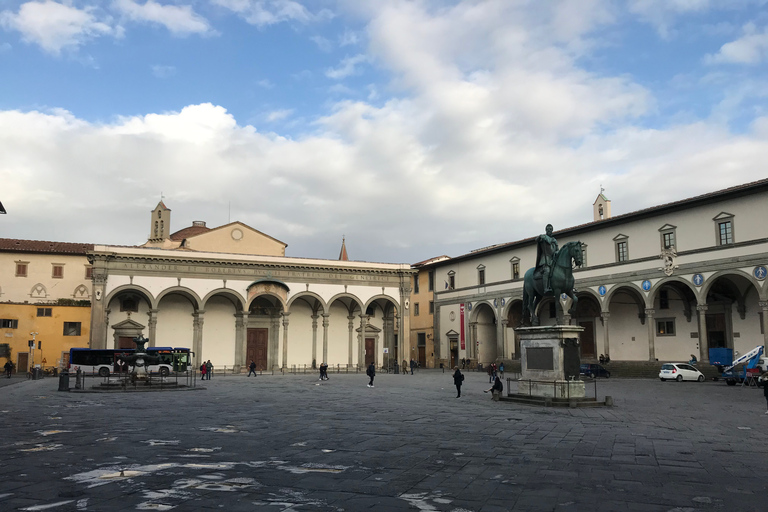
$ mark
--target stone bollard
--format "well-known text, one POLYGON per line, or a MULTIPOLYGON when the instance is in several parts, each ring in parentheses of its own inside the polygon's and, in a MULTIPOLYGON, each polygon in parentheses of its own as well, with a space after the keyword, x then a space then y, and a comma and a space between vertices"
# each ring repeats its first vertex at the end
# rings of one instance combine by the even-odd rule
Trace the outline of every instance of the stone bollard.
POLYGON ((65 370, 59 374, 59 384, 58 391, 69 391, 69 373, 65 370))
POLYGON ((605 405, 609 407, 611 407, 615 404, 614 403, 612 396, 606 396, 605 399, 605 405))
POLYGON ((83 373, 79 368, 76 373, 76 380, 75 389, 79 389, 78 390, 82 389, 83 381, 82 383, 83 377, 83 373))
POLYGON ((493 390, 492 393, 492 401, 500 401, 500 399, 501 393, 497 390, 493 390))

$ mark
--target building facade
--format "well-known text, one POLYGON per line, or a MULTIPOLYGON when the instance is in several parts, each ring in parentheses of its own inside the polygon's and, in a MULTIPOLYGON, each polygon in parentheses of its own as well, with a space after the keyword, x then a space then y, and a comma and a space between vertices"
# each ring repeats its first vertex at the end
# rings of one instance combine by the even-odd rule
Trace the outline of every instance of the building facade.
POLYGON ((66 364, 66 354, 72 347, 87 347, 90 334, 91 267, 86 256, 93 244, 84 244, 12 239, 0 239, 0 346, 4 355, 10 349, 10 357, 0 355, 0 367, 9 359, 16 365, 17 371, 25 372, 30 366, 57 367, 66 364))
POLYGON ((285 244, 239 222, 211 229, 201 222, 172 234, 168 233, 170 210, 161 202, 153 212, 148 243, 139 247, 95 246, 89 255, 93 268, 94 299, 92 305, 91 343, 93 347, 130 347, 134 336, 142 335, 149 338, 151 346, 189 347, 194 351, 196 361, 211 360, 215 367, 244 368, 253 360, 260 369, 317 367, 323 361, 332 366, 358 368, 373 362, 378 366, 385 365, 387 357, 399 357, 410 352, 408 336, 398 336, 410 330, 407 309, 410 302, 412 271, 409 265, 284 257, 285 244))
POLYGON ((434 368, 439 366, 435 359, 434 340, 434 295, 435 289, 434 268, 435 264, 448 259, 448 256, 440 256, 411 265, 418 273, 413 276, 410 314, 410 322, 411 330, 410 334, 411 358, 418 362, 421 367, 428 368, 434 368))
MULTIPOLYGON (((768 179, 615 217, 610 216, 610 203, 601 192, 594 204, 594 222, 554 232, 560 247, 571 240, 581 242, 583 265, 574 270, 577 303, 565 297, 543 299, 536 311, 542 326, 557 323, 557 299, 566 312, 574 306, 573 314, 565 314, 562 321, 584 327, 581 343, 582 357, 592 359, 603 353, 614 360, 637 361, 688 360, 693 353, 701 361, 708 361, 708 348, 728 347, 743 353, 768 342, 763 319, 768 311, 768 287, 765 282, 768 259, 768 179)), ((513 329, 522 324, 523 276, 535 263, 537 246, 535 236, 519 241, 490 247, 438 263, 434 268, 438 289, 435 294, 435 359, 447 363, 464 357, 482 363, 519 357, 519 343, 513 329)))

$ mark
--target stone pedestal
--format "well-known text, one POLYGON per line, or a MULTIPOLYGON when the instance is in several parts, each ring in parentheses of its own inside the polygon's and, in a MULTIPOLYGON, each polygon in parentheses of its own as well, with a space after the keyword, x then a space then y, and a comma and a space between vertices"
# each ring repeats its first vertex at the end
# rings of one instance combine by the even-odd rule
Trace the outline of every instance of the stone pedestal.
POLYGON ((564 325, 527 327, 515 329, 520 338, 521 354, 521 377, 518 383, 518 394, 539 397, 550 397, 558 399, 577 399, 585 397, 584 382, 579 379, 580 359, 580 348, 579 337, 584 328, 578 326, 564 325))

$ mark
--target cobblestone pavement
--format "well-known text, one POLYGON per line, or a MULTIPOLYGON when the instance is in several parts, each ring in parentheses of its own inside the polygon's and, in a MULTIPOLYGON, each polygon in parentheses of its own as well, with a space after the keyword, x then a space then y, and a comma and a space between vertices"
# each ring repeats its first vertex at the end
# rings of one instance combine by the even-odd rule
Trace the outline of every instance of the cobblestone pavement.
POLYGON ((484 511, 644 511, 685 512, 719 510, 768 511, 768 416, 762 390, 726 386, 723 382, 688 383, 611 379, 599 381, 598 394, 614 397, 614 408, 556 409, 494 402, 481 389, 490 387, 484 374, 467 373, 461 399, 456 399, 450 372, 423 371, 415 375, 377 375, 374 388, 368 388, 366 375, 333 375, 325 383, 310 375, 215 378, 202 384, 208 389, 181 392, 110 394, 57 392, 58 379, 21 380, 0 389, 0 510, 105 511, 142 510, 268 510, 351 511, 361 510, 484 511))

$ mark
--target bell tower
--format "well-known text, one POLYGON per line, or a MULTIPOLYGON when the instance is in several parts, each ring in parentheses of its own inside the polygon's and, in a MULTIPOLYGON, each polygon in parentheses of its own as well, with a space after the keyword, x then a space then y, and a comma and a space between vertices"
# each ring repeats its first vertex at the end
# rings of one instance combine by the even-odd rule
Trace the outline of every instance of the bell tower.
POLYGON ((161 241, 169 238, 171 210, 167 208, 161 200, 151 214, 151 219, 150 232, 148 240, 152 242, 161 241))
POLYGON ((605 189, 601 186, 599 194, 593 204, 593 209, 594 221, 604 220, 611 217, 611 201, 607 199, 603 193, 605 189))

